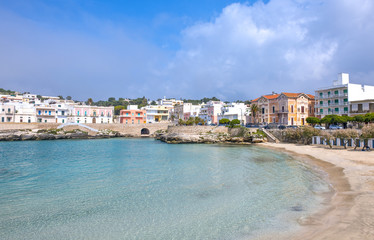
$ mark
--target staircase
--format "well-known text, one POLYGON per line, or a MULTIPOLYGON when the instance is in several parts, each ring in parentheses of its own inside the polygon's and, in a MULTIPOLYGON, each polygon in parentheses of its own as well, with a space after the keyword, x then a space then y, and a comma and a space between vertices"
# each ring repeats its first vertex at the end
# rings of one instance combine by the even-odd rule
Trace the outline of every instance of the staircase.
POLYGON ((261 130, 265 133, 267 137, 269 142, 279 143, 280 142, 275 136, 265 129, 264 128, 260 128, 260 130, 261 130))
POLYGON ((71 125, 79 126, 85 128, 94 132, 98 132, 98 130, 85 125, 80 123, 66 123, 64 124, 63 124, 57 127, 57 129, 60 129, 66 126, 73 126, 71 125))

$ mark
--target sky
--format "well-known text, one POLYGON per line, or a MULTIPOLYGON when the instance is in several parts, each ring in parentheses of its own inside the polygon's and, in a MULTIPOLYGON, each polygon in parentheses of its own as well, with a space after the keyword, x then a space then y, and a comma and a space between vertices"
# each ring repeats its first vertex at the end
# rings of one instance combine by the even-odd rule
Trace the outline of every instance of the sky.
POLYGON ((111 97, 135 98, 145 96, 151 100, 165 97, 196 99, 214 96, 226 101, 247 100, 275 92, 302 92, 314 94, 314 90, 331 85, 340 72, 350 73, 351 82, 356 83, 374 85, 374 0, 269 0, 265 1, 195 0, 164 1, 144 0, 133 1, 63 0, 0 0, 0 88, 53 96, 71 96, 77 100, 105 100, 111 97))

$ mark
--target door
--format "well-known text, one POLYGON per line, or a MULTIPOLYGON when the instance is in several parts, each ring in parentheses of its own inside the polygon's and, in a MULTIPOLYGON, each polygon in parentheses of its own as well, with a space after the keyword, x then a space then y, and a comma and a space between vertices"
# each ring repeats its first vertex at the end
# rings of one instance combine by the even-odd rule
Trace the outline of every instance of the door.
POLYGON ((96 118, 93 118, 92 123, 96 123, 96 118))
POLYGON ((294 125, 294 120, 295 119, 291 118, 291 125, 294 125))

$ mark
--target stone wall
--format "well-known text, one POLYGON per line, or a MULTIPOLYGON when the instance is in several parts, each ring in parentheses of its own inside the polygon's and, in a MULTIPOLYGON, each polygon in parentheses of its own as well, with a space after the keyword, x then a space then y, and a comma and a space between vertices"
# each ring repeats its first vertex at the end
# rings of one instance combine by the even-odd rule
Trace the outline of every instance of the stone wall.
MULTIPOLYGON (((151 134, 152 134, 159 130, 167 130, 170 123, 155 123, 151 124, 129 125, 122 124, 116 123, 111 124, 83 124, 98 130, 103 130, 107 129, 109 130, 116 131, 122 134, 126 134, 134 136, 141 136, 141 131, 143 128, 147 128, 151 134)), ((0 130, 11 130, 32 129, 54 129, 63 124, 59 123, 0 123, 0 130)), ((71 125, 73 126, 68 126, 64 127, 64 130, 68 130, 79 129, 88 132, 88 129, 78 126, 71 125)))
POLYGON ((0 130, 12 130, 31 129, 46 129, 57 128, 57 127, 62 124, 56 123, 0 123, 0 130))
POLYGON ((223 126, 203 126, 197 125, 199 126, 169 126, 168 129, 168 133, 188 134, 193 135, 197 135, 201 133, 206 133, 210 131, 213 133, 228 133, 228 128, 223 126))

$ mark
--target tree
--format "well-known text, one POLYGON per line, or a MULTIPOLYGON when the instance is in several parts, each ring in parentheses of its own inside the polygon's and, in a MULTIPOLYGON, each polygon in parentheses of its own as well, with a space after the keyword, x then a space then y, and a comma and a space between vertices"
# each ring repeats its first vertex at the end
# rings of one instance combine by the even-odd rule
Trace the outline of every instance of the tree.
POLYGON ((37 95, 37 99, 42 100, 42 96, 41 95, 37 95))
POLYGON ((312 125, 312 126, 316 126, 315 125, 320 123, 321 120, 319 118, 315 117, 307 117, 306 120, 306 122, 312 125))
POLYGON ((72 97, 71 96, 67 96, 66 99, 68 100, 72 100, 72 97))
POLYGON ((364 121, 365 123, 374 122, 374 113, 368 113, 364 115, 364 121))
POLYGON ((335 139, 334 138, 329 132, 325 131, 324 130, 321 134, 321 136, 324 140, 325 142, 326 140, 327 146, 328 144, 331 149, 332 147, 331 140, 335 139))
POLYGON ((257 104, 252 104, 251 107, 251 113, 254 120, 254 123, 256 123, 256 117, 259 110, 259 109, 257 104))
POLYGON ((353 117, 355 122, 361 123, 364 122, 364 116, 362 115, 357 115, 353 117))
POLYGON ((230 120, 226 118, 221 119, 219 120, 219 124, 221 124, 225 125, 230 123, 230 120))
POLYGON ((64 100, 63 96, 59 95, 61 96, 58 96, 60 100, 64 100))
POLYGON ((233 119, 230 123, 231 127, 232 126, 240 124, 240 120, 236 119, 233 119))
POLYGON ((93 101, 92 98, 88 98, 87 103, 88 105, 92 105, 93 101))
POLYGON ((115 98, 113 97, 109 97, 108 100, 108 102, 115 102, 115 98))
POLYGON ((151 103, 151 105, 157 105, 157 103, 153 100, 151 103))
POLYGON ((178 122, 179 125, 185 125, 185 121, 182 120, 184 119, 179 119, 178 122))
POLYGON ((126 106, 120 105, 116 106, 114 108, 114 114, 116 115, 120 115, 120 111, 127 108, 124 107, 126 106))

